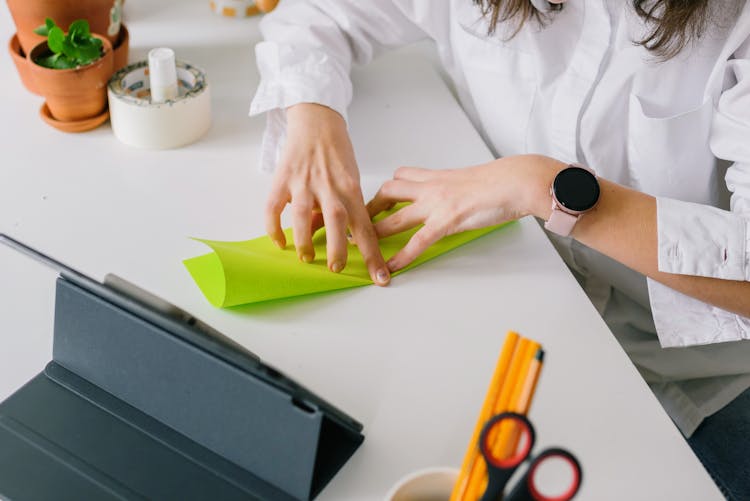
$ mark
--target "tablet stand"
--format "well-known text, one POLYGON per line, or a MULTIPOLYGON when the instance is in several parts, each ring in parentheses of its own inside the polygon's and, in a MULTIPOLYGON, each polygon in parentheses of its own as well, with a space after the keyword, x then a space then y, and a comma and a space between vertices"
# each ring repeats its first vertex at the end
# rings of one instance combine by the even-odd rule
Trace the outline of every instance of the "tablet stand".
POLYGON ((363 441, 362 435, 333 419, 314 404, 300 400, 216 353, 211 352, 140 315, 137 306, 124 308, 62 277, 57 280, 53 359, 42 372, 0 405, 0 495, 15 499, 292 499, 314 499, 363 441))

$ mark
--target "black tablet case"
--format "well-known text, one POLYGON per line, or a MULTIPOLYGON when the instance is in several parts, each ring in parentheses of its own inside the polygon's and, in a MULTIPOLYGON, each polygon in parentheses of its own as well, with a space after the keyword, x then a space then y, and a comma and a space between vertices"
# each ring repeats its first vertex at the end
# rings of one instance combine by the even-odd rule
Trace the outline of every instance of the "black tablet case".
POLYGON ((271 499, 285 500, 314 498, 350 457, 364 439, 359 430, 340 422, 312 402, 300 400, 221 356, 139 316, 136 308, 124 308, 62 277, 57 280, 53 359, 42 372, 0 405, 0 496, 16 500, 53 499, 168 499, 193 500, 271 499))

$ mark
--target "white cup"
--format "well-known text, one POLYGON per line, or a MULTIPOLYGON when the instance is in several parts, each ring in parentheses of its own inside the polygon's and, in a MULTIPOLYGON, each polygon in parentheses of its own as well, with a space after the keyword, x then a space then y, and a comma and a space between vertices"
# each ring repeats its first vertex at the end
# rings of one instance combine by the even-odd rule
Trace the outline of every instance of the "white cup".
POLYGON ((459 474, 459 470, 454 468, 446 467, 434 467, 420 470, 407 475, 398 481, 385 497, 385 501, 449 501, 452 490, 459 474))

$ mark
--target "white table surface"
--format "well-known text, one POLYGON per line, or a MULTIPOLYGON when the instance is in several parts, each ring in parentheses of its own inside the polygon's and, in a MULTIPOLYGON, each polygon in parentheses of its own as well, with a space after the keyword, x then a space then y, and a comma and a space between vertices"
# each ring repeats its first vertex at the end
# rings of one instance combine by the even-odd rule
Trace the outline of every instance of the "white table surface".
MULTIPOLYGON (((227 20, 212 15, 204 2, 127 0, 125 14, 131 33, 132 61, 154 46, 172 46, 181 58, 206 68, 213 93, 213 127, 200 142, 175 151, 138 151, 116 141, 108 124, 84 135, 67 135, 46 126, 36 113, 43 100, 23 90, 6 50, 0 54, 0 229, 100 280, 111 271, 197 315, 364 423, 365 442, 318 499, 377 500, 404 474, 436 464, 459 467, 506 331, 512 329, 543 343, 548 356, 530 416, 538 431, 538 447, 557 443, 575 451, 585 468, 580 500, 706 500, 722 498, 710 479, 534 221, 528 219, 472 243, 393 280, 388 288, 369 287, 227 312, 208 305, 180 262, 207 250, 188 236, 228 240, 249 238, 263 233, 262 208, 271 177, 256 171, 263 118, 247 118, 250 97, 258 79, 251 46, 260 39, 256 20, 227 20)), ((355 101, 351 108, 351 130, 362 173, 366 198, 401 164, 448 168, 490 160, 489 152, 421 51, 407 50, 387 56, 355 72, 355 101)), ((54 273, 0 246, 0 400, 6 397, 41 370, 51 356, 54 273)), ((8 40, 14 29, 5 5, 0 10, 0 34, 8 40)))

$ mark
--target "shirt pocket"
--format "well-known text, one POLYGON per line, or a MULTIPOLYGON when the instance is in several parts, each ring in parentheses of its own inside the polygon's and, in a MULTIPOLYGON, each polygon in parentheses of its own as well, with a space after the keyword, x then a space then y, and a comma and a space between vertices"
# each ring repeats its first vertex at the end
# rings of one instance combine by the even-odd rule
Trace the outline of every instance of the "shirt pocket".
POLYGON ((526 152, 526 137, 537 89, 537 77, 533 55, 525 50, 522 38, 524 33, 520 32, 512 39, 506 40, 500 32, 488 36, 486 21, 477 21, 478 9, 473 4, 466 2, 467 8, 458 8, 454 44, 457 60, 465 79, 467 89, 479 120, 485 138, 499 156, 507 156, 526 152))
POLYGON ((710 97, 697 107, 674 114, 662 114, 650 110, 641 97, 631 92, 629 99, 629 113, 627 146, 628 156, 628 167, 632 186, 649 194, 699 203, 714 203, 719 183, 715 167, 716 159, 708 146, 714 109, 710 97))

